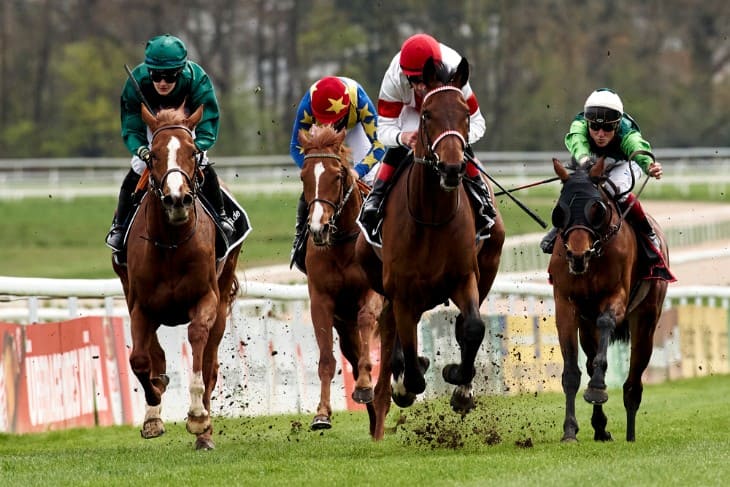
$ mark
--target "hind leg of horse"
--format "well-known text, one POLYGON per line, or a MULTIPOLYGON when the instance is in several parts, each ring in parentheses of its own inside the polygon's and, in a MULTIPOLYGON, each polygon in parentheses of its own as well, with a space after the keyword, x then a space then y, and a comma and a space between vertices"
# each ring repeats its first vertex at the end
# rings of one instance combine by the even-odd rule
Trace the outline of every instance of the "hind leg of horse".
POLYGON ((310 308, 314 331, 319 351, 318 372, 320 383, 320 399, 315 415, 309 427, 314 430, 331 428, 331 384, 334 377, 336 362, 333 352, 334 304, 332 298, 321 296, 310 290, 310 308))
POLYGON ((393 353, 396 337, 395 323, 392 314, 392 308, 390 304, 386 303, 380 316, 379 321, 380 343, 380 365, 378 379, 374 391, 374 398, 372 403, 373 413, 371 416, 368 404, 368 411, 370 419, 370 433, 373 440, 377 441, 383 439, 385 428, 385 421, 390 408, 392 391, 391 382, 392 367, 391 366, 391 358, 393 353))
POLYGON ((623 400, 627 418, 626 441, 635 441, 635 420, 642 400, 643 390, 642 375, 649 363, 653 348, 653 338, 655 326, 648 326, 649 323, 656 323, 658 317, 655 313, 653 317, 641 317, 631 331, 631 344, 630 365, 628 375, 623 387, 623 400))
POLYGON ((589 372, 590 378, 587 389, 584 393, 584 399, 588 402, 595 405, 599 404, 604 404, 608 399, 608 395, 606 391, 605 376, 607 369, 607 352, 610 339, 615 329, 617 321, 615 315, 610 309, 600 314, 596 321, 596 325, 598 336, 598 345, 594 356, 589 367, 589 372))
POLYGON ((210 412, 204 401, 207 387, 207 378, 204 372, 204 367, 207 344, 211 337, 211 332, 215 327, 218 305, 218 298, 211 290, 191 311, 191 321, 188 327, 188 340, 191 347, 192 361, 192 372, 189 385, 190 401, 187 417, 186 428, 189 433, 199 435, 211 428, 210 417, 210 412))
POLYGON ((581 373, 578 363, 578 328, 577 319, 573 312, 572 305, 565 300, 556 297, 556 320, 561 354, 563 359, 562 386, 565 397, 565 414, 563 426, 563 435, 561 442, 576 442, 579 428, 575 412, 575 401, 581 380, 581 373))
POLYGON ((371 373, 372 369, 372 363, 370 359, 370 337, 372 333, 372 326, 367 326, 361 330, 358 319, 358 325, 353 327, 351 323, 339 322, 336 326, 340 339, 340 347, 343 354, 346 359, 351 365, 355 381, 355 385, 352 395, 352 399, 359 404, 366 404, 372 402, 373 396, 373 390, 371 373))

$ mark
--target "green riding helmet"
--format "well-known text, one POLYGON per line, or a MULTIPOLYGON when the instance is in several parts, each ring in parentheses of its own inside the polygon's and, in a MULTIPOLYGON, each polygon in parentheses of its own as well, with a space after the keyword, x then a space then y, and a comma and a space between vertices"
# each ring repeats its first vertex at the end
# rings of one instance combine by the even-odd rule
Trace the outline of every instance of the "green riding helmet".
POLYGON ((187 50, 185 44, 178 38, 169 34, 165 34, 150 39, 147 43, 145 51, 145 63, 149 69, 158 70, 169 70, 178 69, 184 66, 187 60, 187 50))

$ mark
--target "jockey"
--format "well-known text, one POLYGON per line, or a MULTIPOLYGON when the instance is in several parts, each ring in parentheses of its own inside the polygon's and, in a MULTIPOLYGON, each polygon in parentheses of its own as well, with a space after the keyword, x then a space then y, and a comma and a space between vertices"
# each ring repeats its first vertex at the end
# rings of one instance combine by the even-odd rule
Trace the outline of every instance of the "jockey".
MULTIPOLYGON (((297 138, 301 129, 307 130, 313 125, 331 124, 336 130, 346 129, 345 143, 351 149, 354 165, 354 170, 364 182, 372 181, 375 172, 374 168, 385 154, 385 148, 378 139, 378 119, 374 104, 359 83, 352 79, 345 77, 327 76, 313 83, 300 101, 293 127, 290 148, 290 155, 298 167, 302 168, 304 164, 304 154, 297 138)), ((292 261, 303 271, 304 253, 298 250, 304 248, 302 240, 306 224, 308 207, 302 192, 298 203, 294 241, 292 251, 292 261)))
MULTIPOLYGON (((639 126, 630 115, 624 112, 622 100, 612 89, 600 88, 591 93, 585 101, 584 110, 575 117, 565 138, 565 144, 575 161, 582 165, 594 158, 603 156, 612 160, 613 167, 607 165, 609 179, 614 184, 608 184, 603 187, 613 196, 619 198, 618 203, 622 211, 631 206, 627 218, 634 228, 645 237, 653 249, 648 254, 651 266, 666 267, 662 254, 659 240, 639 201, 634 194, 629 192, 634 184, 645 174, 657 179, 661 178, 663 174, 662 165, 645 154, 636 154, 633 161, 627 161, 628 157, 637 150, 651 151, 651 146, 642 136, 639 126)), ((552 228, 539 244, 544 253, 551 254, 557 234, 557 228, 552 228)))
MULTIPOLYGON (((363 205, 359 220, 363 229, 372 238, 376 236, 383 198, 392 176, 402 161, 409 157, 416 143, 421 104, 427 90, 422 78, 423 67, 428 59, 433 58, 434 63, 442 63, 453 70, 457 68, 462 58, 455 50, 439 42, 429 35, 421 33, 412 36, 405 40, 399 52, 393 57, 381 83, 378 103, 379 137, 388 149, 378 172, 372 191, 363 205)), ((477 168, 472 164, 467 164, 466 173, 471 184, 464 185, 475 209, 477 239, 486 239, 489 235, 488 230, 493 224, 493 219, 496 215, 487 186, 482 179, 477 168)), ((465 150, 473 158, 473 152, 470 145, 476 142, 484 135, 486 123, 480 111, 477 99, 468 83, 463 86, 462 91, 470 110, 468 144, 465 150)))
MULTIPOLYGON (((207 157, 206 152, 216 142, 219 126, 219 107, 213 86, 205 71, 196 63, 187 59, 187 48, 181 40, 169 34, 165 34, 150 39, 146 45, 144 62, 133 68, 132 74, 145 100, 153 110, 179 107, 184 101, 186 110, 189 114, 200 105, 204 105, 204 112, 201 120, 194 130, 195 143, 202 155, 200 163, 204 177, 202 193, 218 213, 221 226, 230 242, 235 230, 232 221, 226 214, 217 175, 207 157)), ((133 205, 133 195, 141 176, 151 157, 149 146, 152 135, 141 117, 142 100, 131 79, 127 79, 121 94, 121 132, 124 143, 132 155, 131 168, 121 186, 117 208, 105 243, 116 252, 123 250, 124 239, 133 205)))

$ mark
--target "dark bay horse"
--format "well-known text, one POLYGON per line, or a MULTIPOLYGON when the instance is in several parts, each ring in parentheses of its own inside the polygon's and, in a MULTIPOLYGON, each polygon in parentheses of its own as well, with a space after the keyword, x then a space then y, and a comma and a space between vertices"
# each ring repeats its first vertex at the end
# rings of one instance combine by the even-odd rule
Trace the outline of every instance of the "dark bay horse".
MULTIPOLYGON (((626 441, 635 441, 635 420, 642 398, 643 387, 641 377, 649 362, 653 348, 653 338, 667 289, 667 281, 659 279, 641 279, 637 239, 633 229, 622 216, 615 202, 600 185, 605 180, 603 159, 599 159, 590 169, 579 165, 571 175, 558 160, 553 159, 554 168, 563 185, 557 206, 553 212, 553 225, 560 231, 548 266, 553 285, 556 310, 556 322, 564 365, 562 383, 566 401, 563 441, 575 441, 579 429, 575 413, 575 397, 580 385, 581 373, 578 364, 578 342, 587 357, 586 365, 589 382, 583 398, 593 405, 591 423, 594 429, 594 441, 612 440, 611 434, 606 430, 607 419, 602 406, 608 399, 605 380, 608 344, 614 340, 630 341, 630 368, 622 391, 627 420, 626 441)), ((664 236, 653 219, 652 224, 662 243, 662 249, 668 264, 669 256, 664 236)))
POLYGON ((193 140, 193 130, 203 114, 202 105, 187 118, 182 108, 162 110, 155 116, 142 106, 142 117, 152 132, 151 153, 148 188, 129 231, 126 266, 113 265, 122 282, 131 321, 132 349, 129 362, 145 393, 146 411, 141 433, 144 438, 155 438, 165 433, 161 414, 161 400, 169 381, 166 371, 165 354, 158 340, 157 331, 161 325, 173 326, 189 324, 187 329, 192 355, 192 372, 189 386, 190 402, 187 418, 187 430, 196 436, 196 449, 213 449, 214 444, 211 438, 213 430, 210 415, 210 400, 218 375, 218 347, 225 329, 227 317, 238 289, 238 283, 235 272, 239 248, 231 250, 226 259, 217 266, 215 251, 216 230, 213 220, 205 211, 197 196, 199 171, 197 164, 198 152, 193 140))
POLYGON ((475 220, 462 180, 466 170, 469 110, 461 89, 467 83, 469 70, 466 60, 462 61, 455 73, 449 73, 429 60, 424 69, 424 80, 429 90, 423 100, 413 163, 408 166, 394 184, 385 204, 381 249, 373 248, 361 235, 357 245, 358 259, 366 270, 374 288, 387 298, 380 318, 381 348, 380 372, 375 391, 376 424, 370 428, 375 440, 381 439, 391 398, 402 407, 409 406, 426 387, 424 375, 429 360, 418 356, 417 324, 424 312, 451 300, 460 311, 455 323, 455 334, 461 350, 461 363, 446 365, 441 373, 447 382, 456 385, 450 403, 456 411, 467 412, 474 407, 471 382, 475 374, 474 362, 485 333, 485 326, 480 314, 480 305, 487 295, 496 276, 505 235, 502 219, 498 214, 488 240, 476 241, 475 220), (389 384, 392 373, 394 385, 389 384))
POLYGON ((363 200, 355 173, 350 168, 350 152, 344 143, 345 131, 335 131, 330 125, 320 126, 313 125, 309 131, 301 130, 298 137, 305 155, 301 175, 305 200, 308 204, 308 237, 305 264, 307 270, 312 322, 320 354, 318 369, 321 385, 320 400, 316 414, 311 424, 312 429, 331 428, 331 385, 337 365, 333 353, 333 330, 337 331, 342 352, 351 365, 356 383, 352 397, 357 403, 366 403, 370 418, 375 417, 372 405, 373 391, 371 376, 370 341, 376 326, 376 319, 382 308, 382 297, 372 290, 364 272, 354 259, 356 239, 360 233, 356 221, 363 200))

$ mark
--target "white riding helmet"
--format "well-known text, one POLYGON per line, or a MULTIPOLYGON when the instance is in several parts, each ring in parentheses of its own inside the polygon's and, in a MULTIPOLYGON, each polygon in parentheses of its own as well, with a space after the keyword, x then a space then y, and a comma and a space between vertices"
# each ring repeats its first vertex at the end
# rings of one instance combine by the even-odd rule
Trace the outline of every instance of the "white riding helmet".
POLYGON ((587 120, 602 123, 607 123, 619 121, 623 114, 623 104, 619 96, 613 90, 606 88, 600 88, 591 93, 584 104, 584 116, 587 120))

